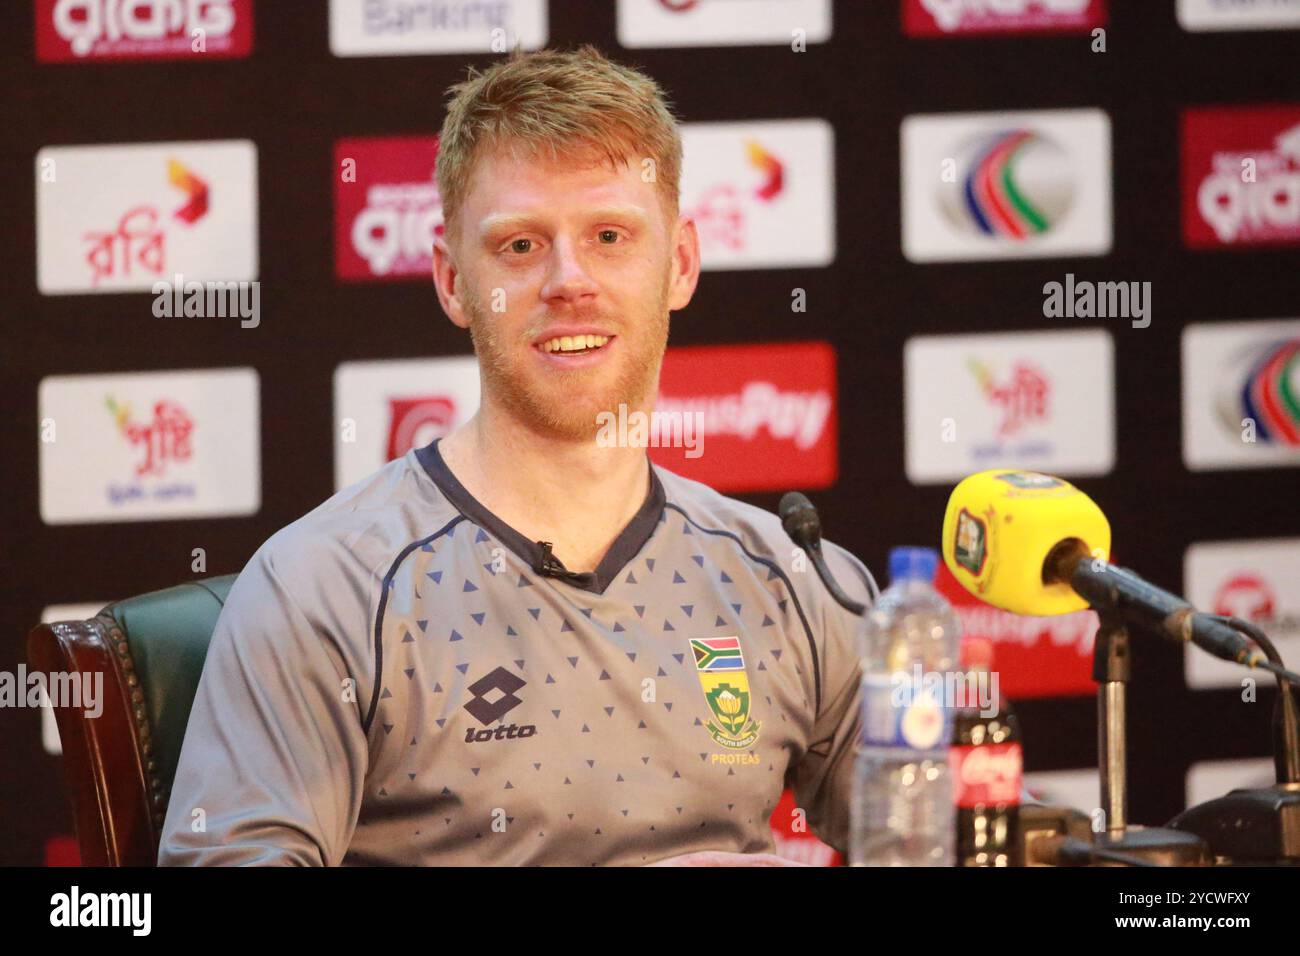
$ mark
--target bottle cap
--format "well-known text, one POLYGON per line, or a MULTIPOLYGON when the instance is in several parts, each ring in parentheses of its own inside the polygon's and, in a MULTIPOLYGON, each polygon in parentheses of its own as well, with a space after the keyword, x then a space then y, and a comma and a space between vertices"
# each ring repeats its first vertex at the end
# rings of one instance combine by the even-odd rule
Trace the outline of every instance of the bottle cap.
POLYGON ((933 583, 938 560, 937 550, 931 548, 907 546, 891 548, 889 555, 889 573, 891 583, 912 580, 918 580, 933 583))

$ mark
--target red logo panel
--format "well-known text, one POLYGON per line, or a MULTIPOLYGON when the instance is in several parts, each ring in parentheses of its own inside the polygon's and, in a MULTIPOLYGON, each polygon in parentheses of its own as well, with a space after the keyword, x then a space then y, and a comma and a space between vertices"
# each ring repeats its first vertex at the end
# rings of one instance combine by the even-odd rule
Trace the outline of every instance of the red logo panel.
POLYGON ((833 346, 823 342, 792 343, 671 348, 665 356, 656 413, 689 416, 704 440, 696 451, 681 447, 652 447, 649 452, 654 463, 723 492, 829 488, 837 478, 837 409, 836 358, 833 346))
POLYGON ((827 867, 844 865, 843 855, 819 839, 807 825, 805 816, 797 814, 793 792, 786 789, 773 811, 769 820, 777 855, 794 862, 815 866, 827 867))
POLYGON ((1190 248, 1211 249, 1248 246, 1300 244, 1300 105, 1188 109, 1182 116, 1182 218, 1184 243, 1190 248))
POLYGON ((334 168, 335 218, 335 268, 337 277, 344 280, 420 278, 431 282, 433 238, 443 232, 442 202, 434 178, 438 145, 437 136, 343 139, 335 144, 334 168))
POLYGON ((35 9, 36 53, 38 61, 48 63, 118 60, 233 58, 248 57, 252 48, 252 0, 108 0, 37 0, 35 9))
POLYGON ((1093 646, 1098 623, 1096 614, 1089 610, 1050 617, 1033 617, 1015 614, 994 607, 969 593, 940 562, 934 586, 952 605, 959 618, 963 637, 986 638, 994 644, 993 665, 999 676, 999 693, 1013 702, 1018 699, 1095 694, 1096 686, 1091 676, 1093 646))
POLYGON ((1107 10, 1105 0, 902 0, 902 26, 905 34, 915 37, 1020 33, 1071 33, 1088 32, 1107 23, 1107 10))

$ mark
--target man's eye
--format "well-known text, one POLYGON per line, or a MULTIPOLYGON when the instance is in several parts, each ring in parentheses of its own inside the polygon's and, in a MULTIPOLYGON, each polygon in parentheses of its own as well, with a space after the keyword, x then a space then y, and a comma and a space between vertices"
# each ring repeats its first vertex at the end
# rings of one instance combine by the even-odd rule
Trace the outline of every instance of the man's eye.
POLYGON ((600 231, 598 234, 602 243, 607 244, 612 244, 618 241, 619 235, 617 231, 612 229, 606 229, 600 231))
POLYGON ((522 254, 531 251, 531 239, 520 238, 513 241, 510 247, 514 252, 522 254))

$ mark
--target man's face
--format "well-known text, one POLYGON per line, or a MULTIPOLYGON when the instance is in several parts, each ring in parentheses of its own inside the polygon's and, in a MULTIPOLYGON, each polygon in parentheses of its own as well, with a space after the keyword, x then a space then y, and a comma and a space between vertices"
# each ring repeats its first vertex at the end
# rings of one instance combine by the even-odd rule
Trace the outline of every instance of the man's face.
POLYGON ((615 169, 589 155, 561 154, 558 161, 500 149, 480 155, 458 216, 455 236, 434 242, 434 275, 443 307, 456 325, 469 328, 484 378, 485 398, 530 429, 566 439, 593 439, 599 412, 648 407, 654 400, 671 311, 687 305, 698 277, 698 242, 692 221, 671 218, 655 182, 643 182, 639 163, 615 169))

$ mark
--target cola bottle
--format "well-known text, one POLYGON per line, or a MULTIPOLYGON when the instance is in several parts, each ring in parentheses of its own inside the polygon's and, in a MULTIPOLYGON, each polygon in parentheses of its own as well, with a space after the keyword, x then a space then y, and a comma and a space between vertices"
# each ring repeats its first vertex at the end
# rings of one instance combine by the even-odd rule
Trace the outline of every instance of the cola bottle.
POLYGON ((998 867, 1023 865, 1019 823, 1019 808, 1022 785, 1023 760, 1018 723, 1009 705, 1000 696, 993 678, 991 641, 980 638, 964 638, 961 649, 966 701, 955 713, 949 759, 956 813, 956 862, 958 866, 998 867))

